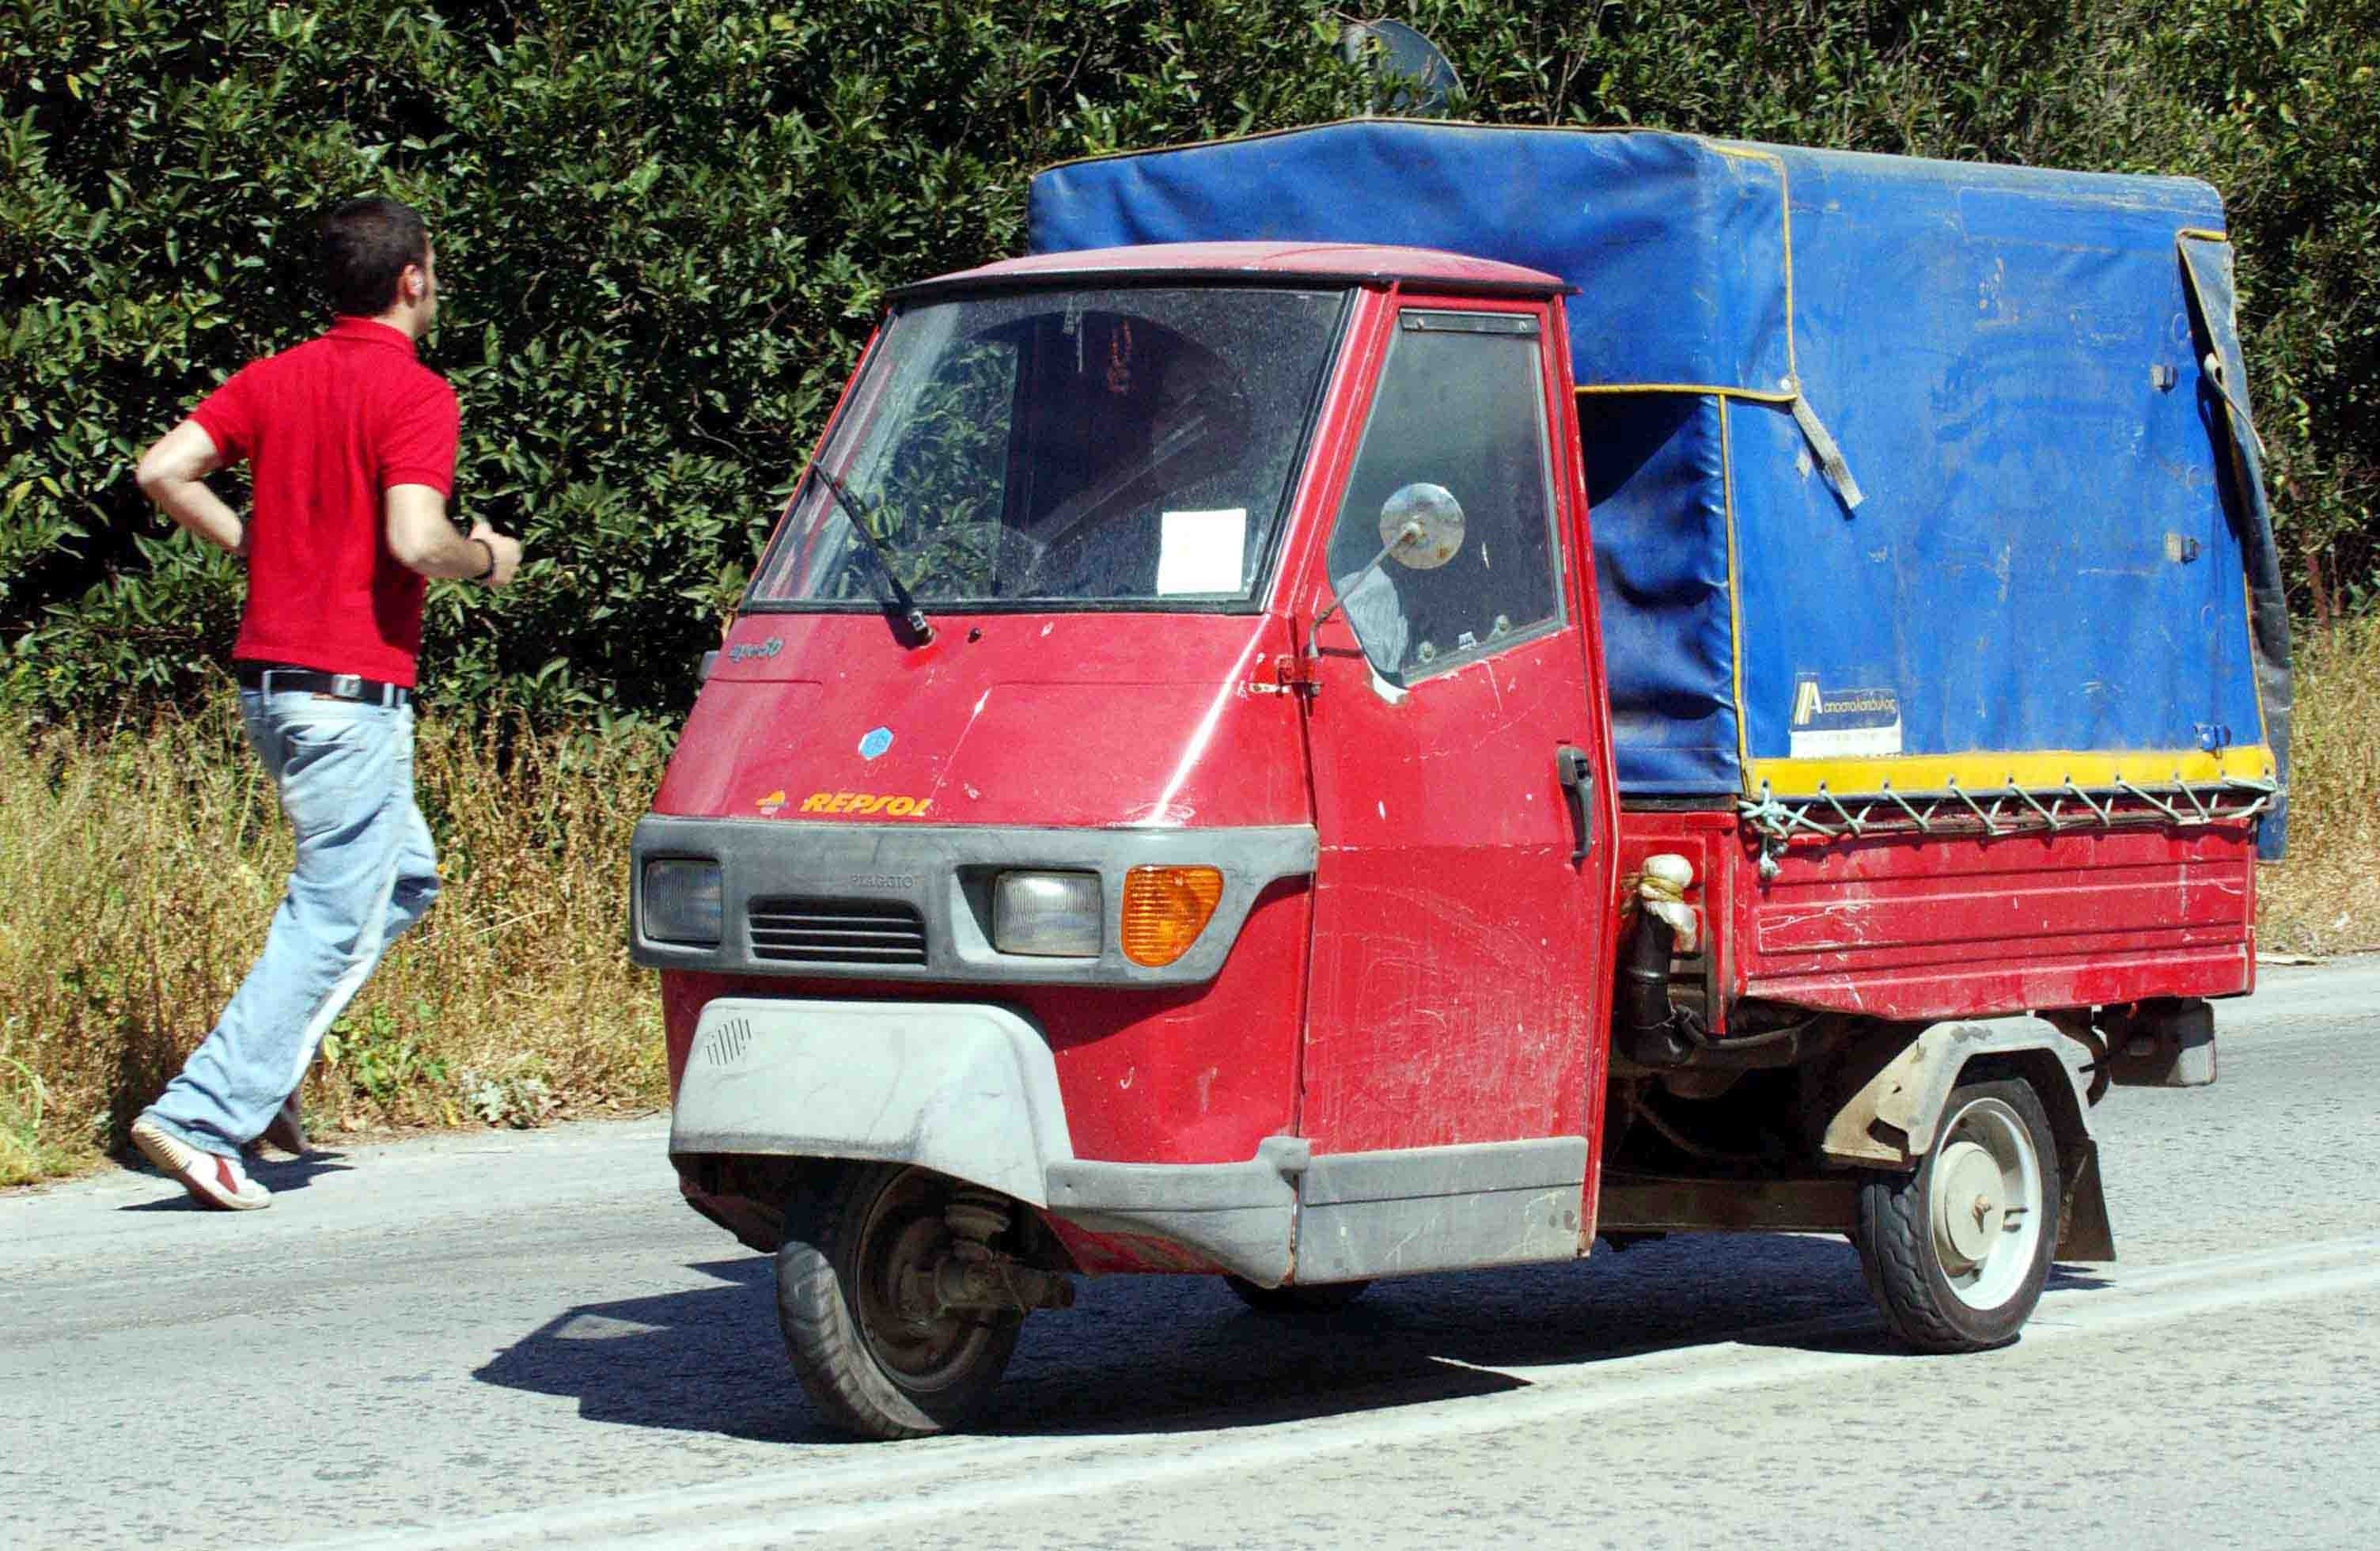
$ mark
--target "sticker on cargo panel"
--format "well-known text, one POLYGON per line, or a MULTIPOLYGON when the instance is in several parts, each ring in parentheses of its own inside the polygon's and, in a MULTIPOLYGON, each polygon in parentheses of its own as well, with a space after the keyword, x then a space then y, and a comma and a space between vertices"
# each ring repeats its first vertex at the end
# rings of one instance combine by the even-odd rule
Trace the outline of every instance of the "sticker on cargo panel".
POLYGON ((1902 726, 1896 691, 1890 688, 1823 688, 1816 674, 1798 675, 1790 730, 1790 757, 1797 759, 1899 755, 1902 748, 1902 726))

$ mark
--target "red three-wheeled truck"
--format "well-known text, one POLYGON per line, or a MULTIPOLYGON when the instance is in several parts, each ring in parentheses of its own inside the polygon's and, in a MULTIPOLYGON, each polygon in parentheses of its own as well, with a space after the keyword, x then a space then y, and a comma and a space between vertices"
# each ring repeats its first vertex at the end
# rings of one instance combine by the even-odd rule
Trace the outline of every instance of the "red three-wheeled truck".
POLYGON ((1068 1304, 1077 1275, 1216 1274, 1260 1308, 1330 1308, 1380 1277, 1582 1257, 1596 1241, 1709 1229, 1848 1234, 1891 1330, 1916 1349, 1956 1352, 2013 1339, 2057 1259, 2113 1256, 2088 1113, 2113 1082, 2198 1085, 2215 1077, 2211 1000, 2252 988, 2254 861, 2281 842, 2288 655, 2216 196, 2201 184, 1917 163, 1639 133, 1528 132, 1369 121, 1054 168, 1032 188, 1033 255, 900 290, 783 515, 634 843, 633 952, 660 972, 675 1108, 669 1152, 691 1205, 778 1262, 781 1322, 796 1373, 831 1421, 886 1438, 961 1425, 999 1377, 1027 1313, 1068 1304))

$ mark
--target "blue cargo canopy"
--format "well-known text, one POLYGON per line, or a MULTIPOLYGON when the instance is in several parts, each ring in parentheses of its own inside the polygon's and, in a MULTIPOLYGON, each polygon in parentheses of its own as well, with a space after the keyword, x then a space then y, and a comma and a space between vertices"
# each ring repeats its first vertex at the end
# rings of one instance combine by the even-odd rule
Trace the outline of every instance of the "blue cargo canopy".
MULTIPOLYGON (((1574 284, 1569 314, 1622 793, 1633 800, 1738 800, 2164 792, 2177 804, 2278 783, 2287 754, 2287 623, 2233 316, 2231 264, 2219 197, 2197 180, 2067 173, 1739 143, 1661 132, 1538 130, 1369 120, 1060 165, 1032 180, 1028 239, 1036 254, 1151 243, 1280 238, 1423 246, 1537 268, 1574 284)), ((2265 851, 2279 854, 2278 814, 2265 821, 2265 851)))

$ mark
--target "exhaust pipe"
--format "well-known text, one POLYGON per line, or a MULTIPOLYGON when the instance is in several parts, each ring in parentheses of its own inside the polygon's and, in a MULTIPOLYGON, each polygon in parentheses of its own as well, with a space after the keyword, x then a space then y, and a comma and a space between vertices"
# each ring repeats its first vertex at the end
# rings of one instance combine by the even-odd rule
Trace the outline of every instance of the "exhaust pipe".
POLYGON ((1681 1066, 1706 1041, 1697 1017, 1673 1005, 1670 998, 1670 964, 1681 939, 1691 953, 1699 940, 1699 922, 1693 907, 1683 903, 1683 891, 1694 882, 1691 864, 1675 854, 1659 854, 1646 858, 1637 887, 1636 924, 1621 963, 1617 994, 1617 1014, 1625 1052, 1641 1065, 1681 1066))

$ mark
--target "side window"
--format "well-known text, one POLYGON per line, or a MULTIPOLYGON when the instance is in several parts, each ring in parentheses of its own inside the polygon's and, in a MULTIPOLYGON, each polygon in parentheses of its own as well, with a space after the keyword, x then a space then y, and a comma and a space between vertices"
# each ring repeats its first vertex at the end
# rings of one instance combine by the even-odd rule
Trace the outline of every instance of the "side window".
POLYGON ((1378 672, 1398 683, 1488 652, 1561 616, 1559 547, 1555 533, 1538 325, 1533 317, 1407 309, 1400 318, 1333 531, 1328 563, 1346 615, 1378 672), (1452 495, 1463 514, 1463 545, 1448 563, 1424 571, 1387 559, 1367 573, 1361 568, 1381 547, 1382 508, 1397 491, 1415 484, 1437 485, 1452 495))

